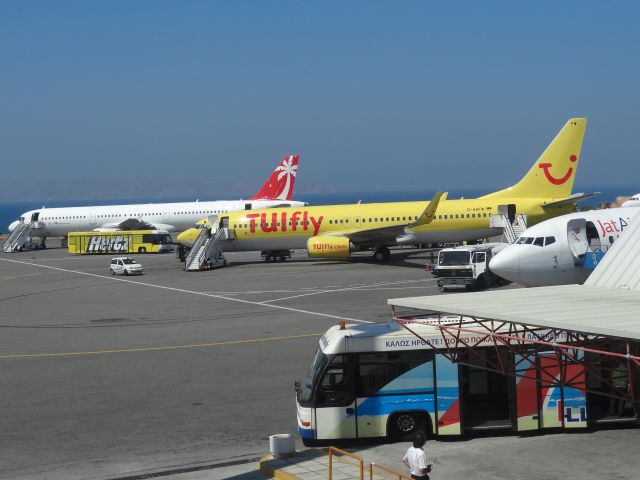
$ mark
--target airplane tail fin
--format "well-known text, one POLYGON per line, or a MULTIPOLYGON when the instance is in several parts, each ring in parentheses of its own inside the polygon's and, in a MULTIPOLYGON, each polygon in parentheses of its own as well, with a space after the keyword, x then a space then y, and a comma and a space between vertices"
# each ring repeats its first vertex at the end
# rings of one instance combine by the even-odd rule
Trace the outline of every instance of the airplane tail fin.
POLYGON ((276 168, 261 188, 250 200, 266 199, 267 200, 291 200, 295 182, 299 159, 299 155, 292 155, 284 158, 276 168))
POLYGON ((570 197, 578 165, 584 135, 587 123, 587 118, 572 118, 565 125, 524 177, 514 186, 486 195, 479 198, 514 197, 532 197, 561 198, 570 197))

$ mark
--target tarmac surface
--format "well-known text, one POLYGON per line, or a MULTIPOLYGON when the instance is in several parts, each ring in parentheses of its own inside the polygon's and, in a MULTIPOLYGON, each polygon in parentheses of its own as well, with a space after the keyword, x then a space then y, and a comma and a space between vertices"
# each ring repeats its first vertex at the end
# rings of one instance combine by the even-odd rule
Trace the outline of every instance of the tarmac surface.
MULTIPOLYGON (((183 480, 229 478, 248 480, 264 477, 257 472, 259 459, 267 452, 269 434, 296 432, 293 381, 303 376, 322 332, 342 319, 350 322, 381 322, 391 318, 386 298, 438 294, 434 279, 423 271, 428 252, 409 249, 394 250, 390 263, 377 264, 362 255, 347 261, 313 260, 300 253, 285 263, 262 263, 258 253, 226 254, 230 265, 220 270, 186 273, 173 255, 132 255, 144 263, 145 275, 137 277, 113 277, 108 273, 109 256, 71 256, 62 248, 0 255, 0 386, 3 400, 0 421, 0 479, 129 479, 167 477, 183 480)), ((556 472, 585 463, 584 475, 594 475, 594 455, 606 444, 607 460, 621 466, 611 478, 635 478, 640 464, 628 447, 639 443, 638 429, 558 436, 555 448, 549 436, 526 439, 507 437, 455 442, 430 442, 444 465, 457 465, 446 478, 459 478, 481 465, 488 478, 520 478, 511 473, 503 455, 523 455, 522 462, 545 462, 556 472), (566 439, 586 438, 581 444, 566 439), (573 443, 585 446, 583 453, 573 443)), ((406 444, 358 444, 344 448, 371 456, 372 460, 398 469, 406 444)))

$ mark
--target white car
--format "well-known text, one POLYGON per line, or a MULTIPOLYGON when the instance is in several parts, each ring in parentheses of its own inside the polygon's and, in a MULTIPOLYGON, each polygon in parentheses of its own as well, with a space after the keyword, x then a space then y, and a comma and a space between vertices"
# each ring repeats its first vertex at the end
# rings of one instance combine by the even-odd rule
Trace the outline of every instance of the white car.
POLYGON ((120 274, 125 275, 139 275, 143 274, 143 268, 141 264, 134 259, 127 257, 116 257, 111 259, 110 270, 112 275, 120 274))

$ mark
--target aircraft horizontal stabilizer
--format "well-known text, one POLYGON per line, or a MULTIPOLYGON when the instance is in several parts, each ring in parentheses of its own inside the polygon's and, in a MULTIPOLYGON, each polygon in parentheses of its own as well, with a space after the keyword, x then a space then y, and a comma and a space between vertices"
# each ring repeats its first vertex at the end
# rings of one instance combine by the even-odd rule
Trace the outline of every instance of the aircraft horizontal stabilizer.
POLYGON ((433 220, 436 211, 440 201, 445 201, 448 195, 448 192, 437 192, 427 206, 417 221, 411 224, 410 227, 416 227, 428 224, 433 220))
POLYGON ((574 194, 570 197, 557 201, 547 203, 541 206, 546 209, 551 208, 558 208, 577 203, 593 197, 599 194, 600 192, 587 193, 589 194, 578 193, 574 194))

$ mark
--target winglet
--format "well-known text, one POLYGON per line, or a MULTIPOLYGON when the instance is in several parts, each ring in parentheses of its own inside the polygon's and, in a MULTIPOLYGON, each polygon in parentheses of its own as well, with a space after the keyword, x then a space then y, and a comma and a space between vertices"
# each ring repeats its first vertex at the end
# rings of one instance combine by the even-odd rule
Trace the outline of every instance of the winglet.
POLYGON ((445 201, 449 192, 437 192, 426 207, 425 209, 416 222, 412 223, 409 227, 415 227, 425 225, 430 223, 433 219, 438 206, 440 201, 445 201))

